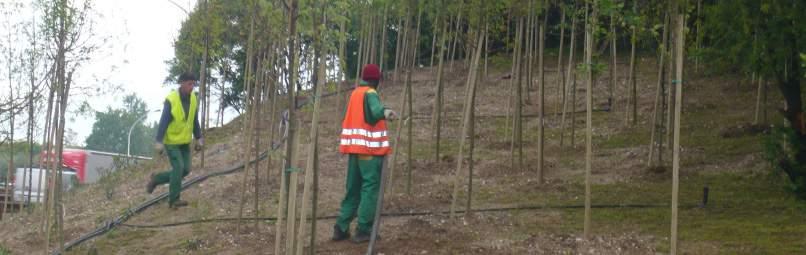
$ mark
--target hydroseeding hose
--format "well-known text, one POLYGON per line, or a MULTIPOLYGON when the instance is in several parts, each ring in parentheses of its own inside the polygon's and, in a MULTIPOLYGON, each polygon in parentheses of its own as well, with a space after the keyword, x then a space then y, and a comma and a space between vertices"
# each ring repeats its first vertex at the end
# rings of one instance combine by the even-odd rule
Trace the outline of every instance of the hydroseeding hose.
MULTIPOLYGON (((546 205, 544 206, 519 206, 507 207, 487 208, 473 209, 472 212, 479 212, 483 213, 512 211, 543 210, 581 209, 584 209, 584 205, 546 205)), ((159 224, 148 225, 126 224, 119 224, 122 226, 132 228, 139 228, 148 229, 174 227, 178 226, 194 224, 220 222, 237 221, 239 218, 227 217, 221 218, 211 218, 178 222, 159 224)), ((666 208, 670 206, 665 204, 623 204, 621 205, 592 205, 591 208, 604 209, 635 209, 658 208, 666 208)), ((383 213, 382 217, 410 217, 423 216, 448 215, 451 211, 432 211, 383 213)), ((251 217, 247 218, 243 218, 240 220, 253 221, 276 221, 278 217, 251 217)), ((326 216, 319 216, 315 220, 329 220, 336 219, 338 215, 330 215, 326 216)), ((689 205, 687 206, 679 206, 679 208, 687 209, 698 208, 702 206, 695 206, 689 205)), ((465 210, 456 210, 457 214, 465 213, 465 210)))

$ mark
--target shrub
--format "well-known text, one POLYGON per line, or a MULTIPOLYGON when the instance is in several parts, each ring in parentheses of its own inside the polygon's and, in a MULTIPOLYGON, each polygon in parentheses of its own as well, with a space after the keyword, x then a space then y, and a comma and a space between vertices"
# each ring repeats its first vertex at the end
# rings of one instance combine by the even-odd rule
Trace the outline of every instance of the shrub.
POLYGON ((772 130, 765 140, 765 155, 772 165, 776 172, 779 171, 783 172, 789 177, 790 183, 788 186, 799 198, 806 199, 806 153, 804 145, 804 137, 797 134, 794 129, 778 127, 772 130))

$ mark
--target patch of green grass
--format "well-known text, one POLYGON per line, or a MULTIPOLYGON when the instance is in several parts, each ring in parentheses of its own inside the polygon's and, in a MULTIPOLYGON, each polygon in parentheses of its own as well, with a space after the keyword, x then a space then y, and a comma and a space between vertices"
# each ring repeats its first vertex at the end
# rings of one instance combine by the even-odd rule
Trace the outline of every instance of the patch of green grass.
POLYGON ((650 131, 643 129, 631 129, 608 136, 594 136, 593 142, 597 148, 602 150, 622 148, 627 148, 639 146, 647 146, 650 142, 650 131))
POLYGON ((152 230, 128 229, 116 229, 109 232, 105 235, 96 239, 91 243, 79 246, 68 252, 71 254, 92 254, 89 252, 94 252, 94 254, 112 254, 120 251, 125 247, 135 247, 125 251, 129 253, 140 254, 153 253, 153 251, 140 250, 144 248, 140 243, 141 243, 153 236, 158 232, 152 230))
MULTIPOLYGON (((425 141, 421 140, 416 140, 412 147, 412 154, 413 158, 418 159, 423 159, 432 160, 434 156, 434 141, 432 140, 425 141)), ((457 155, 459 147, 459 141, 457 140, 447 139, 443 136, 440 140, 440 156, 451 155, 457 155)), ((403 153, 407 152, 408 147, 407 143, 409 143, 403 139, 401 139, 401 145, 397 148, 399 152, 403 153)), ((402 153, 397 155, 403 155, 402 153)))
POLYGON ((8 255, 12 254, 10 250, 0 245, 0 255, 8 255))
MULTIPOLYGON (((679 238, 682 251, 697 254, 715 252, 696 250, 703 244, 717 244, 720 253, 779 254, 797 254, 806 249, 806 242, 802 241, 806 233, 806 222, 802 219, 806 211, 806 202, 797 199, 780 185, 787 180, 767 175, 734 174, 722 173, 718 174, 697 174, 682 177, 680 182, 679 238), (702 197, 702 190, 706 185, 711 189, 707 208, 696 208, 702 197)), ((637 232, 668 238, 671 224, 671 179, 654 182, 641 182, 592 185, 592 204, 598 205, 641 204, 661 206, 654 208, 631 209, 627 208, 592 209, 592 233, 637 232)), ((551 226, 551 231, 578 233, 582 231, 583 209, 569 209, 563 210, 563 222, 557 226, 551 226)), ((543 193, 530 196, 519 194, 508 199, 520 204, 533 204, 540 200, 555 204, 582 204, 582 200, 562 202, 552 199, 552 194, 543 193)), ((580 182, 569 186, 565 192, 583 197, 584 187, 580 182)), ((663 252, 668 252, 668 241, 662 241, 656 248, 663 252)), ((545 230, 546 226, 524 225, 524 231, 534 228, 545 230)))
POLYGON ((203 240, 195 238, 191 238, 182 242, 180 245, 180 250, 186 251, 191 253, 198 250, 202 247, 203 243, 203 240))
POLYGON ((512 62, 512 56, 509 54, 497 54, 488 57, 489 65, 488 69, 489 68, 492 70, 500 71, 501 70, 507 70, 511 68, 512 62))

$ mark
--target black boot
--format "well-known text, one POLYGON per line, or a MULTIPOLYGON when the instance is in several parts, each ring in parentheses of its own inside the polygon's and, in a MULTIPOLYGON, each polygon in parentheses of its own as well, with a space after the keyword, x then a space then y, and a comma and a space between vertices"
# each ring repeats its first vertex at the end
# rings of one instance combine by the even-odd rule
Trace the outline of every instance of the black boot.
POLYGON ((343 231, 337 226, 339 225, 334 225, 334 232, 331 240, 334 241, 340 241, 348 239, 350 236, 349 231, 343 231))
MULTIPOLYGON (((370 241, 371 237, 371 232, 367 233, 357 232, 357 234, 353 237, 352 241, 355 243, 362 243, 370 241)), ((381 238, 380 235, 376 236, 377 241, 378 240, 382 239, 381 238)))
POLYGON ((178 208, 187 206, 190 204, 187 202, 182 200, 178 200, 169 205, 169 207, 172 209, 178 209, 178 208))
POLYGON ((154 174, 152 174, 151 173, 149 182, 147 183, 146 190, 148 194, 152 194, 157 185, 156 181, 154 177, 154 174))

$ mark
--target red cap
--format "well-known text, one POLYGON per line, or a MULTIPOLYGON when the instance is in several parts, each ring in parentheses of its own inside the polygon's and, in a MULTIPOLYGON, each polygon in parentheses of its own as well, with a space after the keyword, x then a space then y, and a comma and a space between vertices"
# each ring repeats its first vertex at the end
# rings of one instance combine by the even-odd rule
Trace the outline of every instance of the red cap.
POLYGON ((377 81, 381 80, 382 75, 378 66, 374 64, 368 64, 363 67, 362 74, 362 80, 367 81, 377 81))

